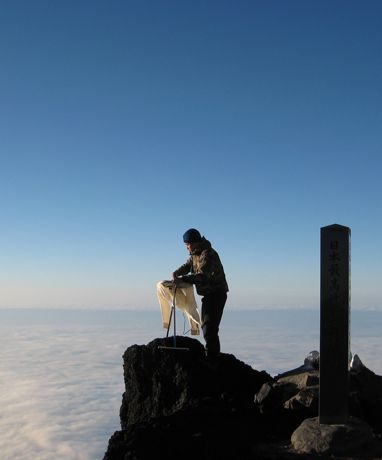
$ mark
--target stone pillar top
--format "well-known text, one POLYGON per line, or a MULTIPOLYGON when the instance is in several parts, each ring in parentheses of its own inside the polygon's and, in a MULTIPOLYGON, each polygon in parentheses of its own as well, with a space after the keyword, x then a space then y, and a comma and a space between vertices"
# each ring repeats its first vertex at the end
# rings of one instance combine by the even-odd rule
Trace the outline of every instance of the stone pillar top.
POLYGON ((338 224, 332 224, 327 226, 321 227, 321 229, 334 229, 332 230, 341 229, 348 229, 351 233, 351 229, 349 227, 338 224))

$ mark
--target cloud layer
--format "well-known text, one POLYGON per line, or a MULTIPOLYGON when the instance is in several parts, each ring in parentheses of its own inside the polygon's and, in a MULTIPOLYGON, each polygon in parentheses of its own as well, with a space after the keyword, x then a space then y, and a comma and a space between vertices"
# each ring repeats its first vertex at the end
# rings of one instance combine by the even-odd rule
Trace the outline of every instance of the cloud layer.
MULTIPOLYGON (((122 355, 127 346, 137 343, 142 344, 165 334, 160 325, 159 312, 65 312, 46 313, 33 311, 1 322, 0 357, 1 362, 0 383, 2 390, 0 394, 0 448, 3 460, 24 460, 29 457, 38 460, 91 460, 101 459, 107 447, 108 439, 114 431, 119 429, 119 411, 123 390, 122 355)), ((227 312, 222 322, 221 335, 223 350, 230 353, 259 370, 265 369, 273 375, 299 366, 310 351, 319 347, 317 315, 311 312, 285 312, 278 314, 255 312, 227 312)), ((374 329, 364 324, 357 332, 353 340, 354 352, 358 353, 365 364, 377 373, 382 374, 380 355, 382 348, 377 332, 380 322, 374 329)), ((178 330, 181 334, 183 320, 178 317, 178 330)))

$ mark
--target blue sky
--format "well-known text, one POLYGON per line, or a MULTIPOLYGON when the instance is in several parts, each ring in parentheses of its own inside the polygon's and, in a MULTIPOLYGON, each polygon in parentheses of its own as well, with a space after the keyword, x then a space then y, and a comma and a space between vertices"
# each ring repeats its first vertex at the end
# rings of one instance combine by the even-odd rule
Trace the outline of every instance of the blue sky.
POLYGON ((319 228, 336 222, 352 229, 352 304, 354 308, 382 308, 381 192, 382 100, 382 4, 378 1, 176 1, 4 0, 0 8, 0 191, 1 218, 0 233, 0 307, 156 308, 155 282, 168 277, 187 257, 181 236, 188 227, 197 227, 221 254, 230 287, 229 308, 317 307, 319 303, 319 228))

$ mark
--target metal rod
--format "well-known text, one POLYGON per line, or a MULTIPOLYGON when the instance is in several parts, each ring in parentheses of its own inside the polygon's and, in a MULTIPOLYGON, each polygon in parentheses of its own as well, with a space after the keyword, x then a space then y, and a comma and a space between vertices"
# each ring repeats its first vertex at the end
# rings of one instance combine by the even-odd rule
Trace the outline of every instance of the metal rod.
POLYGON ((176 314, 175 309, 176 293, 177 287, 174 282, 174 290, 172 308, 173 313, 174 319, 173 317, 174 327, 174 338, 173 336, 174 347, 176 347, 176 314))

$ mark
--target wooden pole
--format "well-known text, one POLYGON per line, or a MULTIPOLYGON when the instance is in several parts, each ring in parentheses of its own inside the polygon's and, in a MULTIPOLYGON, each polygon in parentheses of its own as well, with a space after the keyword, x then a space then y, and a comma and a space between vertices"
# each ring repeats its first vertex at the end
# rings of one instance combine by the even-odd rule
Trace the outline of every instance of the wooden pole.
POLYGON ((347 424, 348 414, 349 374, 350 330, 350 238, 351 232, 350 228, 336 224, 321 228, 321 278, 320 301, 320 377, 319 400, 319 424, 347 424))

